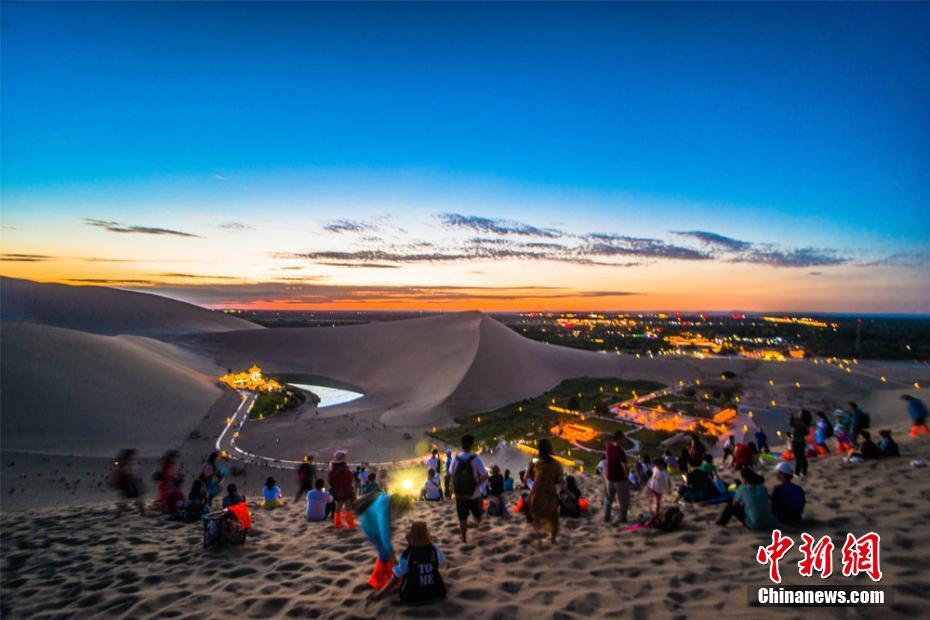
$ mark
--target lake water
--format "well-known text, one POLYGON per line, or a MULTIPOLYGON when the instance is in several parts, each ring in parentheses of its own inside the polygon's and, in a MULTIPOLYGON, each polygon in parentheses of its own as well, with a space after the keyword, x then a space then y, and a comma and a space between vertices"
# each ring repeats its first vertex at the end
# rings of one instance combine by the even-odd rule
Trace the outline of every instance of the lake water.
POLYGON ((290 383, 293 387, 312 392, 320 397, 321 401, 318 408, 323 408, 350 402, 362 397, 363 393, 349 390, 317 385, 290 383))

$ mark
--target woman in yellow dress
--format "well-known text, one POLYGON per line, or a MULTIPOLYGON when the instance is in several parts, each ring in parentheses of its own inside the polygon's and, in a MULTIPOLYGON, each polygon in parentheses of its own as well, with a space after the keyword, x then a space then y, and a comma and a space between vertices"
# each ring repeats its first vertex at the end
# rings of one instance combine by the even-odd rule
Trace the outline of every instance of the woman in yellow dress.
POLYGON ((538 444, 539 454, 538 461, 533 465, 534 477, 533 485, 529 498, 529 513, 536 529, 541 532, 549 532, 553 543, 555 544, 558 532, 559 510, 559 490, 565 484, 561 465, 553 458, 551 442, 547 439, 542 439, 538 444))

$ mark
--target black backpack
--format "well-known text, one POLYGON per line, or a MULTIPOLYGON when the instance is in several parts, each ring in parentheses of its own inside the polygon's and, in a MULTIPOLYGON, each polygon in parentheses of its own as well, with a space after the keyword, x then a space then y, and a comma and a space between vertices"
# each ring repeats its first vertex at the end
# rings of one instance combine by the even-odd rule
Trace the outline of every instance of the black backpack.
POLYGON ((422 603, 444 598, 446 594, 446 587, 438 570, 439 566, 438 552, 432 544, 423 546, 410 547, 401 555, 408 560, 408 573, 404 576, 400 589, 400 597, 402 601, 413 604, 422 603))
POLYGON ((862 412, 861 417, 861 428, 866 429, 870 428, 871 421, 870 416, 867 412, 862 412))
POLYGON ((832 424, 828 421, 827 420, 825 427, 825 438, 829 438, 834 436, 834 428, 832 424))
POLYGON ((455 494, 458 499, 470 499, 476 490, 476 482, 471 464, 476 455, 470 455, 466 460, 459 459, 455 471, 453 478, 453 489, 455 494))
POLYGON ((661 511, 652 518, 649 523, 650 526, 661 531, 670 532, 679 528, 685 516, 680 509, 674 505, 661 511))

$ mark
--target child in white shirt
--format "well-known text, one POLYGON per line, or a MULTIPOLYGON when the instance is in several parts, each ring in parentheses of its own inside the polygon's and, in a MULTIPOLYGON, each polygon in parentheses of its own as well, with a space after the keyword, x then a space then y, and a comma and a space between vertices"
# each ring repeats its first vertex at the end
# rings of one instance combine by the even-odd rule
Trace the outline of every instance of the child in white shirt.
POLYGON ((671 478, 667 471, 667 464, 665 460, 657 457, 654 461, 654 465, 651 478, 645 488, 645 494, 649 494, 655 498, 655 513, 658 514, 661 506, 662 495, 672 492, 672 483, 671 478))

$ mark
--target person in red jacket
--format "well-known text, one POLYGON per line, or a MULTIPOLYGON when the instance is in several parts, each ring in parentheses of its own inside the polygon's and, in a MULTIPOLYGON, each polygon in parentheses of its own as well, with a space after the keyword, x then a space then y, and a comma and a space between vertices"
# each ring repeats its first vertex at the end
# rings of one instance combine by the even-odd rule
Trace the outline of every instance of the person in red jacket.
POLYGON ((753 459, 753 452, 747 441, 736 445, 732 465, 734 469, 738 470, 744 467, 751 467, 753 459))
POLYGON ((346 450, 337 450, 333 455, 328 474, 328 481, 334 501, 334 528, 339 529, 345 527, 354 528, 356 524, 352 507, 355 499, 355 492, 353 475, 346 462, 346 450))

